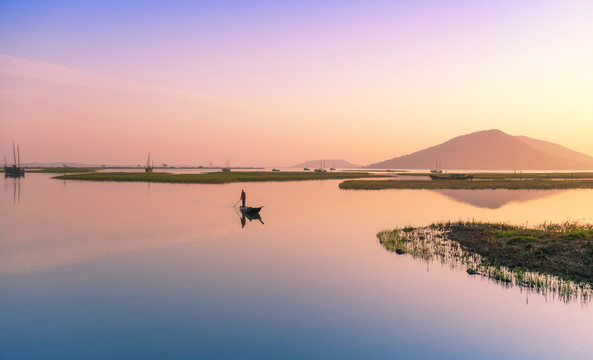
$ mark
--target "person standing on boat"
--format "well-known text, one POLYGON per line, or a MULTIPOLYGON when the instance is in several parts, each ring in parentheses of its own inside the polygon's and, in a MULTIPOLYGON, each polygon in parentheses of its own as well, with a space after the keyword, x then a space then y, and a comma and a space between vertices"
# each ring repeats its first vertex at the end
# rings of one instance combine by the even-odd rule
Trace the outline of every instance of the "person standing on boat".
POLYGON ((244 191, 244 190, 241 191, 241 195, 240 199, 242 202, 242 206, 245 207, 246 199, 246 195, 244 191))

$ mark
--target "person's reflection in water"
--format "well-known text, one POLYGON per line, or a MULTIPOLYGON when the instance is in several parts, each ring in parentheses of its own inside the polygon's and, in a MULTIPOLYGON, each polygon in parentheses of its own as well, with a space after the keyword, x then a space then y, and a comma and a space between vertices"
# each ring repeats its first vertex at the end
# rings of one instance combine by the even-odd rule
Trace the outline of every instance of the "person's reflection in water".
POLYGON ((248 219, 250 222, 254 220, 254 219, 257 220, 262 224, 264 224, 260 214, 250 214, 243 212, 241 212, 241 216, 240 221, 241 219, 241 224, 242 228, 244 228, 246 223, 246 219, 248 219))

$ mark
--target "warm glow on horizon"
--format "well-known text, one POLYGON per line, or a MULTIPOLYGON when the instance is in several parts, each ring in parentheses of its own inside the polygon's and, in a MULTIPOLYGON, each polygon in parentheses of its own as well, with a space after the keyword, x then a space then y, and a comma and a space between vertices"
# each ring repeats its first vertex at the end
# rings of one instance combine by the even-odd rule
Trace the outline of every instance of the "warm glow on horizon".
POLYGON ((593 45, 591 41, 593 3, 576 1, 561 2, 533 1, 519 4, 509 1, 484 4, 461 0, 445 4, 430 2, 356 2, 345 4, 329 2, 309 2, 282 5, 267 1, 231 4, 181 1, 167 6, 151 1, 141 7, 121 3, 73 4, 27 1, 0 6, 0 153, 10 154, 13 140, 21 145, 23 162, 71 162, 132 165, 143 163, 149 150, 158 164, 224 165, 228 158, 232 166, 288 166, 308 160, 341 158, 361 166, 417 151, 460 135, 488 129, 550 141, 593 156, 590 137, 593 132, 593 72, 593 45))

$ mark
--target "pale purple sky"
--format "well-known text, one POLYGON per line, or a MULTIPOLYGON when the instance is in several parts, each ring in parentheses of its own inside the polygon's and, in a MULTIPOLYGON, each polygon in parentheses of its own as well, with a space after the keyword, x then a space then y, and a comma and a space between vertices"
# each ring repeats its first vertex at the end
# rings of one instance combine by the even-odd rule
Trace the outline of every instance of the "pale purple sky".
POLYGON ((149 150, 158 163, 181 164, 220 164, 281 166, 321 158, 342 158, 358 164, 366 164, 413 152, 465 133, 496 127, 512 135, 524 135, 558 143, 593 156, 593 71, 593 48, 592 1, 448 1, 305 1, 283 5, 271 1, 145 2, 20 1, 0 3, 0 153, 10 153, 12 141, 20 143, 24 162, 72 161, 102 164, 135 164, 144 162, 149 150))

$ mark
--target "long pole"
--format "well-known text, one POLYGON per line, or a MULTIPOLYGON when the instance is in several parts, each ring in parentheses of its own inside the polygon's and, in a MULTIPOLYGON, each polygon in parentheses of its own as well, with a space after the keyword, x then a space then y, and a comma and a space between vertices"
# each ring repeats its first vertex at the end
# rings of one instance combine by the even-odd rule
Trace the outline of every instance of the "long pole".
POLYGON ((17 144, 18 160, 18 167, 20 170, 21 165, 20 160, 20 145, 17 144))
POLYGON ((16 157, 15 146, 13 141, 13 151, 14 163, 15 167, 17 164, 16 157))

